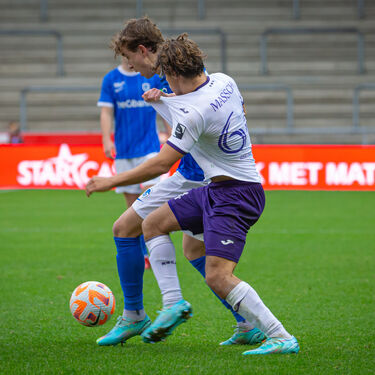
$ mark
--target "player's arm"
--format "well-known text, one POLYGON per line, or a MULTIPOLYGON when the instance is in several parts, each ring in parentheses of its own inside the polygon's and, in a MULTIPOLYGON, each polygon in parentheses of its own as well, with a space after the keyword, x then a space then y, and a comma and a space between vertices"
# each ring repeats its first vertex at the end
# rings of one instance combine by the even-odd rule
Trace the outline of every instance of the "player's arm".
POLYGON ((117 186, 125 186, 147 181, 168 172, 175 162, 182 158, 185 155, 177 151, 172 147, 167 144, 165 144, 157 155, 131 170, 123 172, 111 177, 100 177, 96 176, 90 179, 86 186, 86 194, 88 197, 94 192, 102 192, 107 191, 117 186))
POLYGON ((113 107, 102 106, 101 108, 100 121, 102 136, 103 149, 106 156, 113 159, 116 151, 114 144, 111 138, 112 127, 113 119, 113 107))

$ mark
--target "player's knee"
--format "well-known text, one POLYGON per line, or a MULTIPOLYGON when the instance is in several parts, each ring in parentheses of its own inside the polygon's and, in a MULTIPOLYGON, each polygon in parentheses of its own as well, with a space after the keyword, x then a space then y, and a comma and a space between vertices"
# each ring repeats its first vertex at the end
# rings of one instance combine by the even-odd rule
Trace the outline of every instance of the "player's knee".
POLYGON ((114 223, 112 229, 112 230, 114 237, 123 237, 125 236, 122 236, 122 232, 123 228, 122 228, 120 219, 117 219, 114 223))
POLYGON ((142 226, 142 230, 145 239, 149 239, 155 237, 154 233, 155 231, 155 225, 152 219, 153 218, 148 217, 143 221, 142 226))
POLYGON ((229 275, 225 274, 222 270, 218 268, 214 268, 206 267, 206 275, 205 279, 208 286, 221 298, 225 298, 228 292, 228 285, 229 275))
POLYGON ((142 226, 142 231, 144 235, 144 238, 148 240, 154 237, 164 234, 164 233, 161 227, 161 223, 160 220, 154 219, 153 215, 151 214, 143 221, 142 226))

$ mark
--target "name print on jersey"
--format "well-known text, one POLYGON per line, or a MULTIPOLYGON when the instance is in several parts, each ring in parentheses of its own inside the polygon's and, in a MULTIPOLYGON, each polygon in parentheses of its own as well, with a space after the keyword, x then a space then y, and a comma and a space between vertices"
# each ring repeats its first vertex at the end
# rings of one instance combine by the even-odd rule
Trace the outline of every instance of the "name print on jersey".
POLYGON ((214 102, 215 103, 210 103, 211 108, 216 112, 218 110, 228 101, 232 94, 233 94, 234 90, 232 83, 228 83, 225 87, 220 93, 219 95, 214 102))

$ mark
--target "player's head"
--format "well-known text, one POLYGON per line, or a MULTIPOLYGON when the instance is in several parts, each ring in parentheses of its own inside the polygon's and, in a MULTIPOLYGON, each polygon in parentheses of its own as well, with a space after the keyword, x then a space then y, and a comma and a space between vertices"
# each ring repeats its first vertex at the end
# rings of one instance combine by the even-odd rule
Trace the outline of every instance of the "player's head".
POLYGON ((176 85, 177 81, 186 80, 192 80, 204 74, 204 65, 203 61, 205 56, 198 46, 193 40, 189 39, 187 34, 185 33, 180 35, 175 39, 169 39, 161 46, 156 64, 160 71, 165 75, 173 91, 178 94, 177 88, 172 87, 176 85))
POLYGON ((116 56, 120 55, 125 56, 128 60, 130 67, 139 72, 148 79, 155 74, 155 63, 157 59, 157 53, 164 40, 160 30, 158 28, 147 16, 139 19, 131 19, 127 21, 123 29, 119 33, 115 35, 112 41, 111 46, 116 56))

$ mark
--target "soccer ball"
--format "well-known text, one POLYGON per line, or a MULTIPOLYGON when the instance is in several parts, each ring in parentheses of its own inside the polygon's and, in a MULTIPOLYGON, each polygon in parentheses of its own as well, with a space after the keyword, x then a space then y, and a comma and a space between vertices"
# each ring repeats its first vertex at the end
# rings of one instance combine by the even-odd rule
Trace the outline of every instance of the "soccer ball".
POLYGON ((92 327, 102 325, 108 321, 114 312, 115 308, 115 299, 111 290, 105 284, 95 281, 89 281, 79 285, 73 292, 70 301, 70 309, 73 316, 80 324, 92 327))

